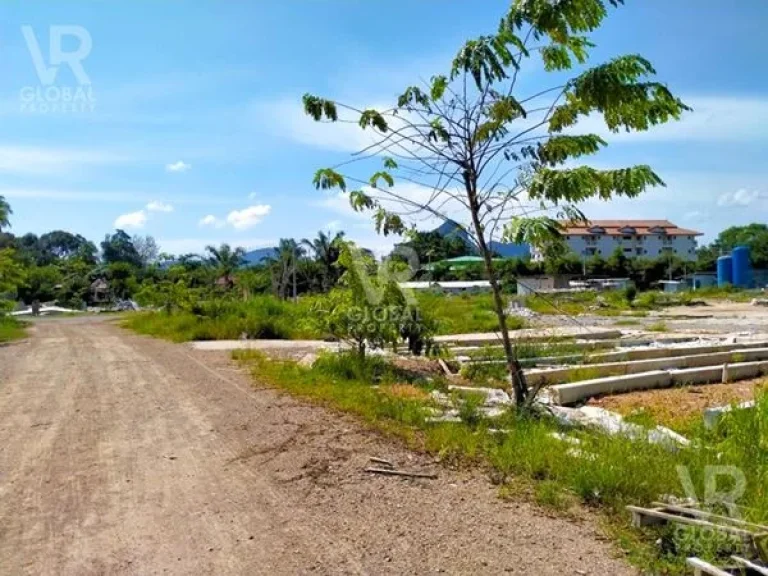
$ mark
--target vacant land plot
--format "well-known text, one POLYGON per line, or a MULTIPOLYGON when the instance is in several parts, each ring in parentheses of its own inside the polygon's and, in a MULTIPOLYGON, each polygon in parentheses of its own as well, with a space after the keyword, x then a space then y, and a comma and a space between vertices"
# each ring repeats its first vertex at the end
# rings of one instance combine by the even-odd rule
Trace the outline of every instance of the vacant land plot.
POLYGON ((39 321, 29 342, 0 349, 0 564, 4 573, 63 574, 179 574, 412 573, 627 574, 632 572, 588 524, 547 517, 526 503, 499 501, 496 489, 479 474, 441 469, 431 459, 403 450, 360 428, 353 420, 264 389, 258 390, 225 356, 132 335, 98 319, 39 321), (364 474, 370 456, 385 457, 403 468, 439 471, 437 480, 406 480, 364 474))

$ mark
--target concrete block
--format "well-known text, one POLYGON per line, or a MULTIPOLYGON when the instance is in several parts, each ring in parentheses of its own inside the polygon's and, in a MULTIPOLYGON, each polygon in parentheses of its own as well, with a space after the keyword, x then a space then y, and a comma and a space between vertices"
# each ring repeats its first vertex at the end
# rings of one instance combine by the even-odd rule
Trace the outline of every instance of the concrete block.
POLYGON ((553 386, 548 389, 552 400, 557 404, 565 405, 575 403, 590 397, 637 390, 668 387, 673 382, 668 371, 652 371, 643 373, 596 379, 553 386))
POLYGON ((674 370, 670 370, 669 374, 674 385, 687 385, 713 383, 722 381, 722 365, 720 366, 698 367, 674 370))
POLYGON ((743 362, 745 363, 727 364, 723 370, 722 373, 721 381, 725 383, 746 379, 755 378, 761 375, 764 371, 766 363, 764 362, 743 362))
MULTIPOLYGON (((735 408, 731 405, 726 406, 716 407, 705 409, 703 416, 705 428, 711 429, 715 427, 723 415, 730 412, 735 408)), ((747 401, 735 406, 736 409, 749 409, 754 408, 756 402, 752 401, 747 401)))

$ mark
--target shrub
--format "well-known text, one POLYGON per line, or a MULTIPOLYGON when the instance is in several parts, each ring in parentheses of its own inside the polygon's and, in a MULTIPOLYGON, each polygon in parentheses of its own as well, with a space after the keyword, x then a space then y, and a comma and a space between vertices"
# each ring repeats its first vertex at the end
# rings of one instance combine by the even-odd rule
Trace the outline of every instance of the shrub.
POLYGON ((637 289, 634 284, 629 284, 624 291, 624 297, 627 303, 631 306, 633 303, 637 295, 637 289))

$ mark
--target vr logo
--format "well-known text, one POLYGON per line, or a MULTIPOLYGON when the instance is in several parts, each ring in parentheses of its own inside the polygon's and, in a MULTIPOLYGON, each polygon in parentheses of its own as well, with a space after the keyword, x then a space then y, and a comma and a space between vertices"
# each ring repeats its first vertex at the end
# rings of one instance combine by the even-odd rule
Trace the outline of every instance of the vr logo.
POLYGON ((90 54, 92 47, 92 40, 88 31, 83 26, 65 25, 51 25, 49 33, 49 66, 45 61, 40 44, 31 26, 25 25, 21 29, 41 83, 45 86, 53 85, 55 81, 61 64, 67 64, 80 85, 90 85, 90 78, 83 68, 82 61, 90 54), (76 50, 69 52, 64 52, 62 39, 67 36, 75 37, 78 42, 76 50))

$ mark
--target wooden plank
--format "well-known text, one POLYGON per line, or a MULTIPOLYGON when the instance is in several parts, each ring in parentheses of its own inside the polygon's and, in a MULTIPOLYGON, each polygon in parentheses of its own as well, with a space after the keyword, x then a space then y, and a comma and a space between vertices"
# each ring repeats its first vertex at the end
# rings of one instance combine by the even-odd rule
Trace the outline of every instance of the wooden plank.
POLYGON ((450 377, 454 376, 446 362, 441 358, 438 358, 438 363, 446 375, 450 377))
POLYGON ((736 526, 740 526, 746 528, 752 528, 757 532, 768 532, 768 526, 746 522, 740 519, 716 514, 697 508, 660 503, 661 502, 655 502, 651 505, 655 508, 661 508, 678 513, 690 515, 705 519, 721 521, 736 526))
POLYGON ((695 576, 701 576, 705 574, 711 576, 734 576, 730 573, 722 570, 698 558, 693 557, 686 560, 687 565, 693 568, 695 576))
POLYGON ((386 468, 376 468, 370 467, 365 469, 366 472, 393 476, 398 476, 416 478, 436 479, 438 477, 436 473, 412 472, 405 471, 386 468))
POLYGON ((730 556, 733 560, 742 566, 759 574, 764 576, 768 576, 768 568, 761 566, 743 558, 736 556, 730 556))
POLYGON ((661 509, 650 509, 632 506, 627 506, 627 508, 633 515, 633 525, 637 525, 635 522, 636 517, 647 517, 638 521, 640 526, 658 523, 647 519, 648 517, 690 525, 705 528, 710 528, 738 536, 742 537, 746 536, 751 538, 755 536, 755 532, 732 526, 715 524, 709 521, 672 514, 665 512, 661 509))

